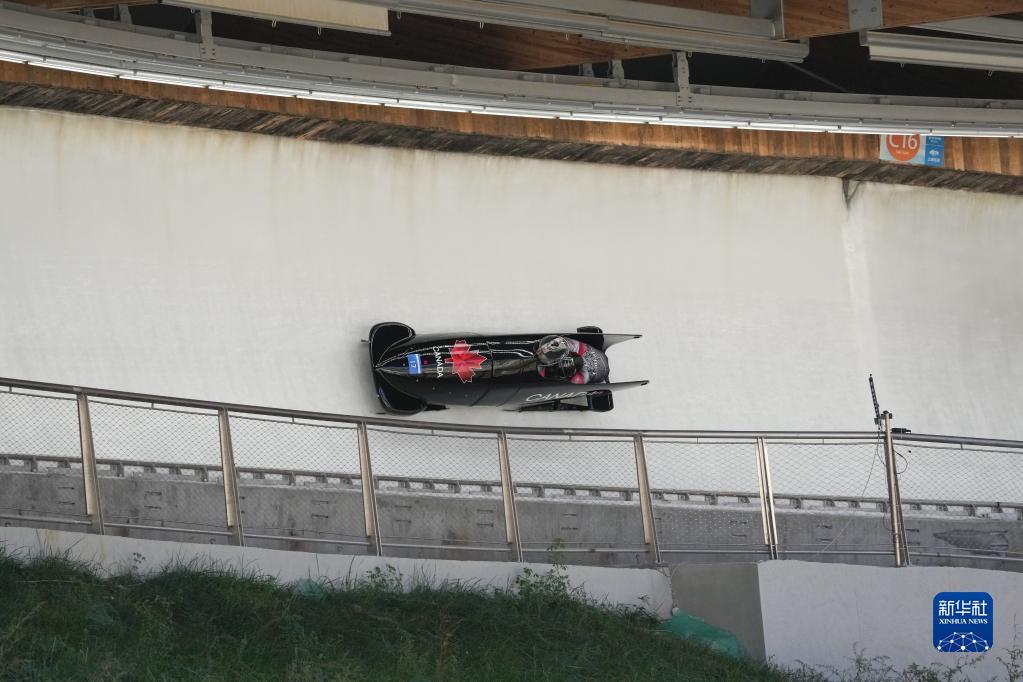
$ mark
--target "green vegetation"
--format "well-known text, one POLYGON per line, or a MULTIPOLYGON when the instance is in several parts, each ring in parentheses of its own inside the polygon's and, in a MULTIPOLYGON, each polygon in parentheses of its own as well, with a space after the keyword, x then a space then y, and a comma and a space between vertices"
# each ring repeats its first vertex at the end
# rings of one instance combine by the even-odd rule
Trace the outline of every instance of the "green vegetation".
MULTIPOLYGON (((972 664, 895 669, 885 657, 868 658, 863 650, 853 652, 848 670, 812 668, 784 671, 727 657, 691 641, 656 630, 659 621, 643 611, 616 609, 591 602, 571 589, 562 571, 539 574, 526 570, 510 589, 497 591, 457 585, 403 587, 403 579, 395 570, 376 570, 364 579, 337 584, 309 581, 288 587, 264 576, 238 574, 207 565, 182 565, 145 578, 132 571, 110 578, 100 578, 90 567, 60 558, 17 561, 0 550, 0 680, 189 680, 193 679, 378 680, 676 680, 833 682, 970 682, 972 664)), ((1008 682, 1023 682, 1023 651, 1017 644, 996 659, 1004 665, 1008 682)))
POLYGON ((900 670, 893 665, 888 657, 882 656, 868 657, 863 650, 854 649, 856 655, 850 659, 850 667, 844 670, 828 667, 814 667, 804 666, 789 673, 793 682, 1020 682, 1023 678, 1023 650, 1015 647, 1005 651, 1006 657, 996 656, 996 660, 1004 667, 1006 674, 988 678, 977 677, 973 669, 982 657, 963 658, 955 661, 951 666, 936 664, 925 666, 914 664, 900 670))
POLYGON ((420 586, 404 591, 395 571, 377 571, 364 580, 340 585, 310 582, 285 587, 268 577, 239 575, 208 566, 182 566, 145 578, 131 572, 103 579, 87 567, 58 557, 21 562, 0 553, 0 679, 252 679, 547 680, 592 679, 637 680, 784 680, 786 676, 763 666, 729 659, 690 641, 656 631, 657 619, 640 611, 603 608, 572 593, 562 573, 524 574, 509 591, 486 591, 465 586, 420 586))

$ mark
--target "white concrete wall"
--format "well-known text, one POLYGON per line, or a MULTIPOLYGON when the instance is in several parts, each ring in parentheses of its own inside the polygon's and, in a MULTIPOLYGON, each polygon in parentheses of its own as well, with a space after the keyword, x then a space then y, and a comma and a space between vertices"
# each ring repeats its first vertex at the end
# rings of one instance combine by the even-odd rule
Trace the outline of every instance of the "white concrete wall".
POLYGON ((800 662, 815 666, 827 666, 849 671, 856 649, 869 658, 885 655, 899 671, 914 663, 925 666, 935 663, 950 667, 981 658, 967 670, 968 679, 987 680, 1008 679, 1005 667, 996 658, 1008 658, 1006 649, 1023 648, 1023 574, 979 569, 910 567, 901 569, 785 561, 758 563, 759 587, 766 658, 785 666, 797 666, 800 662), (992 651, 981 657, 977 654, 952 654, 936 652, 932 643, 932 603, 937 592, 988 592, 994 600, 994 642, 992 651))
MULTIPOLYGON (((193 561, 214 563, 229 570, 272 576, 284 584, 306 579, 343 582, 363 579, 376 568, 395 567, 408 587, 419 581, 439 587, 445 583, 458 583, 487 588, 508 589, 527 567, 543 575, 555 567, 548 564, 414 559, 309 553, 242 547, 157 541, 28 528, 0 527, 0 544, 6 552, 23 557, 61 555, 92 564, 98 570, 113 574, 133 570, 141 574, 154 573, 165 567, 193 561)), ((567 565, 563 570, 571 588, 579 589, 592 599, 618 605, 644 608, 666 619, 670 614, 672 594, 669 577, 653 569, 624 569, 567 565)))
POLYGON ((612 414, 515 414, 486 409, 430 413, 429 418, 490 423, 665 428, 870 429, 872 416, 865 376, 874 371, 885 407, 915 431, 1023 438, 1023 231, 1023 199, 875 185, 863 186, 847 210, 838 180, 652 170, 335 145, 7 108, 0 113, 0 375, 191 397, 361 414, 377 412, 361 339, 375 321, 401 320, 422 331, 547 331, 594 323, 609 331, 646 334, 611 351, 613 379, 650 378, 650 386, 621 395, 612 414))

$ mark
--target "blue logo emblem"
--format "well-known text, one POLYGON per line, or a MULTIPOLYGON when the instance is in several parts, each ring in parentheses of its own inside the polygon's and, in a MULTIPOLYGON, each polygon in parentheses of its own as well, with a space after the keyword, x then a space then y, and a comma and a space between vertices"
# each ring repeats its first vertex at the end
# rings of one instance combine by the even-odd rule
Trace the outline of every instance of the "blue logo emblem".
POLYGON ((938 147, 927 146, 925 160, 925 165, 930 166, 942 167, 945 165, 944 146, 938 147))
POLYGON ((994 604, 991 595, 985 592, 943 592, 935 595, 933 602, 933 644, 938 651, 952 653, 982 653, 988 651, 993 645, 994 604))
POLYGON ((412 353, 407 355, 408 365, 410 374, 418 375, 422 373, 421 356, 417 353, 412 353))

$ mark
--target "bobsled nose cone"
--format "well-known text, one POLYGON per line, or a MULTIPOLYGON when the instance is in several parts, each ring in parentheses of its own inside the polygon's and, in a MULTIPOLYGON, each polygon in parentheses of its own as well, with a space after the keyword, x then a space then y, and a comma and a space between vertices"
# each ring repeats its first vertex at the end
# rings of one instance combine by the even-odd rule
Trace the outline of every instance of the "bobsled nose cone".
POLYGON ((383 371, 399 369, 401 366, 393 362, 381 361, 376 364, 374 369, 379 372, 383 371))
POLYGON ((375 372, 386 374, 413 374, 418 373, 419 368, 417 355, 413 354, 386 357, 377 362, 374 367, 375 372))

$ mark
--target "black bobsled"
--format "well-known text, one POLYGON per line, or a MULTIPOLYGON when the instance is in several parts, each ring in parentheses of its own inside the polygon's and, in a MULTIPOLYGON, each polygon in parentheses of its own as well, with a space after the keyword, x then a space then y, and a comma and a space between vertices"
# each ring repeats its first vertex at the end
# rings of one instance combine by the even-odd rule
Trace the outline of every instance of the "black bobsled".
POLYGON ((641 336, 605 334, 597 327, 583 327, 572 333, 489 335, 458 333, 420 335, 403 323, 388 322, 374 325, 369 334, 370 361, 377 395, 387 412, 406 415, 453 406, 500 406, 510 410, 577 410, 608 411, 613 409, 613 392, 647 384, 646 380, 611 384, 605 352, 612 345, 641 336))

